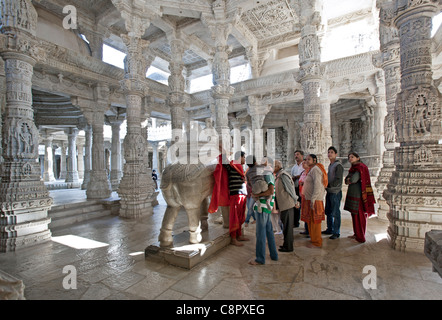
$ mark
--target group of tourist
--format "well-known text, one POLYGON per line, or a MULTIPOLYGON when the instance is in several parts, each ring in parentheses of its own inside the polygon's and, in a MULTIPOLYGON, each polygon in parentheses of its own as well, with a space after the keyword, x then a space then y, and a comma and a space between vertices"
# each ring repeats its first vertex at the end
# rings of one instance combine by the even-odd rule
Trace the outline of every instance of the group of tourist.
POLYGON ((242 225, 248 226, 252 217, 256 226, 256 258, 248 262, 253 265, 265 264, 266 242, 268 246, 271 260, 278 260, 278 252, 292 252, 294 248, 294 237, 293 228, 300 227, 300 221, 304 222, 305 231, 300 232, 310 238, 309 248, 322 248, 322 235, 331 235, 329 239, 334 240, 340 238, 342 186, 344 182, 348 187, 344 208, 351 213, 354 234, 348 237, 359 243, 365 242, 365 237, 367 218, 374 213, 374 197, 368 168, 361 160, 358 154, 354 152, 348 153, 348 160, 352 166, 344 180, 344 169, 342 164, 337 158, 337 149, 331 146, 328 150, 329 165, 327 171, 314 154, 305 155, 300 149, 295 151, 295 164, 289 173, 284 169, 280 161, 264 157, 259 163, 253 155, 246 156, 244 152, 237 152, 233 160, 228 161, 225 152, 219 156, 218 164, 214 173, 215 185, 209 209, 211 213, 217 212, 218 206, 229 206, 229 231, 232 245, 243 246, 242 242, 250 240, 242 234, 242 225), (274 229, 282 229, 283 243, 277 251, 274 233, 274 229), (323 232, 320 225, 327 215, 327 228, 323 232), (245 173, 243 165, 247 163, 248 168, 245 173))

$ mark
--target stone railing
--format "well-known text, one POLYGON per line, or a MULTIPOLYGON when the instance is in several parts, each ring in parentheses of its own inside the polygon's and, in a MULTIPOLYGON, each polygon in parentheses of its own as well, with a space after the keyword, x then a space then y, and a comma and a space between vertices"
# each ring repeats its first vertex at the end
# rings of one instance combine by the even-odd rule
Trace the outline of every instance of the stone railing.
POLYGON ((148 128, 148 141, 161 141, 170 140, 172 136, 172 128, 170 124, 169 125, 165 125, 157 127, 152 127, 148 128))

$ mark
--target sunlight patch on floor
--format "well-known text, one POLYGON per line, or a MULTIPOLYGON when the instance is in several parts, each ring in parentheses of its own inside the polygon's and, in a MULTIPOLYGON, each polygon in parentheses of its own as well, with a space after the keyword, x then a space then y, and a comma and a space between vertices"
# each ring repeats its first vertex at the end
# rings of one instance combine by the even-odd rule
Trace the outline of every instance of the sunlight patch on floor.
POLYGON ((91 249, 103 247, 108 246, 109 244, 89 239, 86 238, 73 235, 66 235, 64 236, 52 237, 52 241, 71 247, 77 249, 91 249))

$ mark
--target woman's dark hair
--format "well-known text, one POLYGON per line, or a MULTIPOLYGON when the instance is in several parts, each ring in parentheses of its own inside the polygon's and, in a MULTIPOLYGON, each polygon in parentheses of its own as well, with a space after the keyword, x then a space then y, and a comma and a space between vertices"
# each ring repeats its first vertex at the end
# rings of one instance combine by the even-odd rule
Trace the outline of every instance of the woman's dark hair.
POLYGON ((311 156, 313 160, 314 158, 316 164, 317 162, 318 164, 318 160, 316 155, 314 154, 309 154, 310 158, 311 156))
POLYGON ((356 158, 360 158, 360 156, 355 152, 351 152, 347 155, 349 156, 352 155, 356 157, 356 158))

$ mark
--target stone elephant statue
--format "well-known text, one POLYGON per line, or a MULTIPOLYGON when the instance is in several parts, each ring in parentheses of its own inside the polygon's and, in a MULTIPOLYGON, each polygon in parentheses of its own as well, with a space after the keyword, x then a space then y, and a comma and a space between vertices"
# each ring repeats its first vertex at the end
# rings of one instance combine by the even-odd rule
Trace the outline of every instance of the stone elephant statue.
POLYGON ((199 243, 201 240, 201 231, 208 228, 208 218, 209 196, 211 196, 214 184, 214 179, 213 175, 216 165, 208 166, 201 164, 173 164, 165 168, 162 174, 162 178, 160 187, 167 206, 163 219, 159 237, 160 247, 169 247, 173 246, 173 240, 172 235, 173 227, 179 211, 183 206, 186 211, 188 216, 190 237, 190 243, 199 243))

